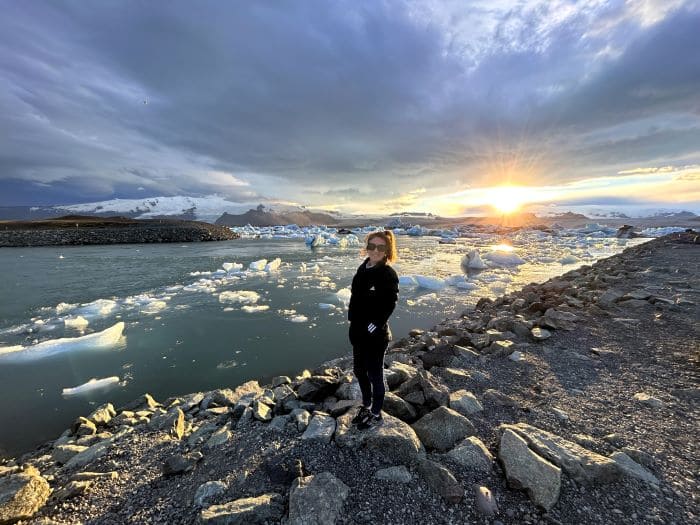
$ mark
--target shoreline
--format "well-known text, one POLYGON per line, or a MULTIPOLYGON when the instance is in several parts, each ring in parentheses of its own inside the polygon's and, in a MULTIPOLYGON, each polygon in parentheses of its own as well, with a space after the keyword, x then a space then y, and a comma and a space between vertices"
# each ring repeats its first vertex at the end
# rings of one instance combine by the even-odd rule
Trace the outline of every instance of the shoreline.
POLYGON ((67 216, 57 219, 30 221, 0 221, 0 247, 28 247, 51 246, 128 244, 145 243, 205 242, 238 239, 239 235, 226 228, 202 222, 167 219, 138 220, 117 217, 105 218, 75 216, 67 216))
MULTIPOLYGON (((387 397, 385 425, 362 436, 347 428, 357 393, 348 369, 352 356, 342 356, 293 378, 275 378, 267 389, 253 380, 237 387, 171 398, 159 404, 145 396, 118 411, 108 403, 64 433, 62 437, 0 467, 0 476, 21 476, 13 462, 37 468, 25 476, 54 489, 54 501, 43 507, 47 499, 38 494, 40 514, 61 523, 79 518, 95 523, 159 521, 159 501, 183 482, 169 524, 203 517, 212 504, 275 493, 280 505, 256 503, 257 510, 276 508, 269 519, 273 522, 293 513, 302 489, 289 488, 301 474, 321 474, 328 471, 351 487, 349 499, 360 504, 371 495, 356 483, 359 473, 388 464, 404 467, 412 481, 372 481, 369 485, 389 501, 383 515, 369 521, 388 523, 407 519, 403 495, 389 494, 400 487, 424 508, 413 505, 417 520, 432 522, 443 518, 446 504, 453 518, 470 521, 485 516, 473 508, 485 499, 471 485, 486 486, 502 510, 496 517, 503 523, 538 522, 590 523, 589 515, 576 520, 575 507, 584 500, 606 524, 626 522, 614 509, 626 513, 628 501, 591 501, 598 485, 627 490, 653 501, 652 493, 669 497, 654 473, 667 458, 632 446, 635 435, 611 438, 595 429, 602 423, 589 423, 577 404, 593 404, 594 399, 581 398, 582 387, 593 389, 600 381, 616 381, 609 363, 626 355, 602 345, 587 348, 585 354, 568 350, 597 336, 600 323, 613 323, 619 333, 603 334, 613 340, 628 329, 634 338, 640 327, 634 316, 678 318, 696 317, 697 272, 681 267, 678 278, 663 278, 680 293, 677 301, 647 287, 640 291, 630 285, 656 267, 654 258, 697 253, 697 236, 677 234, 647 242, 540 284, 528 284, 520 290, 494 300, 482 299, 474 310, 439 323, 432 332, 415 331, 393 343, 387 355, 388 382, 393 394, 387 397), (543 461, 556 464, 556 458, 537 448, 532 430, 498 425, 524 423, 570 439, 579 434, 578 447, 605 454, 608 479, 598 479, 586 493, 587 476, 566 470, 564 460, 556 477, 552 468, 540 475, 558 480, 555 501, 551 502, 554 487, 545 495, 514 489, 529 482, 504 456, 509 446, 503 439, 527 443, 521 452, 541 467, 543 461), (192 498, 205 481, 219 480, 226 488, 200 507, 192 506, 192 498), (435 426, 482 444, 445 443, 427 429, 435 426), (110 494, 107 485, 118 480, 120 502, 109 507, 107 514, 94 513, 110 494), (151 491, 131 493, 129 478, 146 476, 151 491), (99 476, 75 481, 76 472, 89 466, 92 472, 109 472, 110 482, 99 476), (469 446, 470 465, 454 451, 469 446), (301 457, 302 469, 294 470, 287 461, 301 457), (179 473, 171 472, 172 462, 183 466, 179 473), (623 463, 636 470, 637 478, 622 467, 623 463), (549 406, 552 398, 566 409, 549 406)), ((661 410, 697 395, 697 384, 675 378, 673 400, 651 396, 630 403, 637 410, 661 410)), ((679 522, 698 511, 692 498, 671 513, 679 522)), ((350 516, 337 516, 337 523, 363 523, 350 516)), ((688 491, 667 483, 686 498, 688 491)), ((623 337, 621 345, 640 345, 623 337)), ((690 426, 698 410, 691 405, 690 426)), ((628 375, 634 368, 618 368, 628 375)), ((612 412, 617 406, 603 403, 612 412)))

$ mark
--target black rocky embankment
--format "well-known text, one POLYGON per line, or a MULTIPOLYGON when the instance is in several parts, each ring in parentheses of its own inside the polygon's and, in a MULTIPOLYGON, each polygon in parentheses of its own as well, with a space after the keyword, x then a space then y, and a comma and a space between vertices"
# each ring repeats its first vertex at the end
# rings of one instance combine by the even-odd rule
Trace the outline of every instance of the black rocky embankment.
POLYGON ((55 219, 31 221, 0 221, 0 247, 23 247, 46 246, 118 244, 135 243, 160 243, 216 241, 236 239, 240 236, 228 228, 197 221, 185 221, 169 219, 156 219, 140 220, 117 217, 104 218, 80 216, 67 216, 55 219))
POLYGON ((109 403, 75 422, 60 438, 17 460, 0 462, 0 524, 20 519, 39 524, 283 523, 394 524, 657 524, 682 525, 698 522, 700 512, 697 464, 700 446, 696 437, 699 426, 700 254, 697 233, 673 235, 628 249, 624 253, 492 301, 482 300, 477 307, 424 332, 418 329, 394 343, 386 358, 388 387, 383 425, 366 431, 355 430, 349 422, 357 410, 358 386, 351 373, 351 357, 341 358, 292 378, 280 375, 264 386, 253 380, 240 386, 170 398, 159 403, 148 394, 117 410, 109 403))

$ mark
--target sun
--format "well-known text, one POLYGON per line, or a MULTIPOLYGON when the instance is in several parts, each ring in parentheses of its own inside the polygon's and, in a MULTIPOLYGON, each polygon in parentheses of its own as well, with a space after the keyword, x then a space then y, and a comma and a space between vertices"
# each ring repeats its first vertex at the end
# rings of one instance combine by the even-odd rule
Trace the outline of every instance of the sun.
POLYGON ((488 189, 486 193, 486 201, 498 211, 502 214, 510 214, 519 210, 523 204, 527 203, 527 191, 523 188, 515 186, 501 186, 488 189))

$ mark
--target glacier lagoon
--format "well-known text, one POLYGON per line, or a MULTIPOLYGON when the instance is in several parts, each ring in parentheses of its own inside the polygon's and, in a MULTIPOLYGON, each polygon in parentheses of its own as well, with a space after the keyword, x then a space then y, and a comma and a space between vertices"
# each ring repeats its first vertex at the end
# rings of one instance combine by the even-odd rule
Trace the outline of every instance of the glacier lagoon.
MULTIPOLYGON (((349 352, 345 306, 353 273, 362 260, 358 247, 327 244, 311 248, 300 238, 250 238, 216 243, 27 248, 0 249, 0 298, 0 383, 4 400, 0 408, 0 455, 15 455, 56 437, 79 415, 86 415, 102 403, 111 402, 117 407, 148 391, 160 402, 169 396, 236 385, 250 379, 268 380, 275 375, 292 375, 349 352)), ((445 318, 458 315, 484 297, 496 297, 534 281, 540 281, 614 254, 646 239, 617 240, 607 231, 586 230, 550 233, 526 229, 507 235, 480 232, 451 244, 438 244, 438 237, 399 235, 399 260, 394 266, 401 277, 400 299, 391 323, 395 338, 403 337, 411 328, 428 328, 445 318), (461 263, 476 248, 486 267, 482 270, 469 270, 461 263)))

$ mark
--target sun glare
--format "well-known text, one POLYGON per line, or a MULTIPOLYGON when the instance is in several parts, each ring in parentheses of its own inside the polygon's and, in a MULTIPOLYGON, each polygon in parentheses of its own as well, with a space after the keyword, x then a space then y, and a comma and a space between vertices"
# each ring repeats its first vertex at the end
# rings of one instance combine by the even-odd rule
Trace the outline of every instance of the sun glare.
POLYGON ((525 189, 513 186, 503 186, 491 188, 487 192, 487 202, 502 214, 509 214, 519 210, 522 205, 526 203, 525 189))

